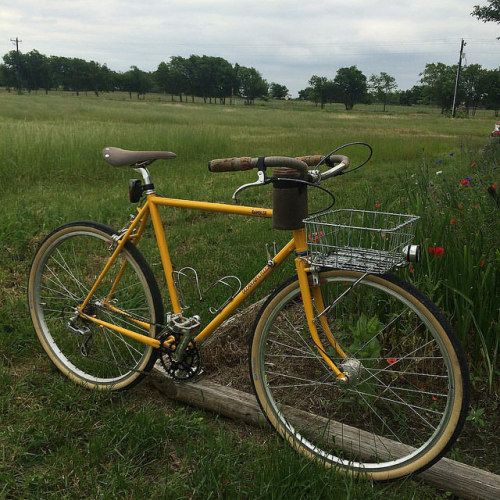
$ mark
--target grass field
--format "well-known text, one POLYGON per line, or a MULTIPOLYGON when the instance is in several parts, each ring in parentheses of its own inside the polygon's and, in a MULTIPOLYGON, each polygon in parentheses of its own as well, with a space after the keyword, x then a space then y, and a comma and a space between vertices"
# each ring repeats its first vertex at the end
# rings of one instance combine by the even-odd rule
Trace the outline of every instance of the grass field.
MULTIPOLYGON (((423 264, 401 273, 428 293, 451 318, 468 352, 473 379, 472 414, 462 438, 450 456, 494 471, 499 465, 498 373, 498 205, 488 189, 498 180, 499 150, 484 149, 495 120, 492 112, 481 111, 472 119, 449 120, 426 108, 390 108, 383 114, 378 107, 358 106, 349 114, 334 104, 323 111, 309 103, 283 102, 233 106, 173 103, 165 96, 136 101, 125 96, 19 95, 0 92, 0 184, 2 191, 0 214, 0 416, 0 498, 118 497, 213 498, 378 498, 433 498, 443 494, 410 479, 387 485, 358 483, 317 467, 292 453, 267 429, 253 429, 164 400, 148 383, 119 396, 91 393, 75 386, 55 372, 37 343, 26 308, 26 282, 30 261, 39 241, 60 223, 91 218, 121 228, 133 209, 128 200, 128 179, 138 174, 105 165, 100 154, 102 147, 172 150, 178 159, 150 166, 158 193, 175 197, 227 202, 238 185, 255 180, 255 173, 210 174, 205 166, 211 158, 237 156, 325 154, 341 144, 353 141, 366 141, 375 149, 372 161, 363 169, 328 184, 336 196, 336 206, 414 212, 422 217, 417 237, 425 248, 423 264), (442 259, 426 251, 428 246, 444 248, 442 259)), ((266 262, 265 243, 285 241, 288 235, 271 231, 271 222, 172 210, 165 213, 165 222, 176 267, 196 265, 205 287, 225 274, 236 274, 245 282, 266 262)), ((246 190, 241 200, 248 205, 270 205, 270 189, 246 190)), ((321 208, 328 202, 326 195, 311 192, 311 207, 321 208)), ((357 147, 345 154, 361 162, 367 151, 357 147)), ((149 241, 144 250, 156 264, 149 241)), ((291 272, 289 266, 276 277, 283 278, 291 272)))

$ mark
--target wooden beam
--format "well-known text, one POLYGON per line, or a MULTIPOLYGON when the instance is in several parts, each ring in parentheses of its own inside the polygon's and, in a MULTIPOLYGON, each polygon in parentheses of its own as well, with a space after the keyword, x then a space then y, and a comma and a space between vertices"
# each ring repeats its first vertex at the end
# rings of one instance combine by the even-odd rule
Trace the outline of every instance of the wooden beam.
MULTIPOLYGON (((153 384, 159 391, 171 398, 236 420, 255 425, 260 425, 267 422, 254 395, 207 381, 202 380, 196 383, 188 382, 177 382, 165 376, 161 366, 157 364, 156 369, 157 376, 149 377, 153 384)), ((415 477, 435 487, 449 491, 462 498, 479 498, 496 500, 500 498, 500 476, 449 459, 444 458, 430 468, 415 477)), ((369 455, 373 449, 374 437, 377 442, 377 451, 380 455, 380 449, 395 449, 407 446, 388 439, 377 437, 367 431, 361 434, 361 446, 359 430, 344 425, 340 434, 340 423, 329 423, 329 434, 338 440, 341 438, 344 446, 351 447, 355 442, 357 451, 362 446, 361 452, 369 455)), ((298 422, 312 416, 301 410, 295 410, 293 418, 298 422)), ((318 417, 317 422, 323 428, 321 418, 318 417)))

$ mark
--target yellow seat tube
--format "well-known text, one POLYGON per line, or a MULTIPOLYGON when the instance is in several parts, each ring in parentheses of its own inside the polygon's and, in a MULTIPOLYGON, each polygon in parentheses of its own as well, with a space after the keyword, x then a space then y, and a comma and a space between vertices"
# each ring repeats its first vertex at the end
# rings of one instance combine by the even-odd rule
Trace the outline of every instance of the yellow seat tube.
POLYGON ((166 241, 165 234, 158 207, 155 201, 156 197, 155 193, 147 196, 150 207, 150 214, 155 234, 157 239, 157 243, 164 271, 172 308, 174 314, 178 314, 182 313, 182 309, 180 305, 173 278, 173 268, 166 241))
POLYGON ((302 301, 310 333, 314 343, 319 353, 326 363, 332 370, 338 379, 344 380, 346 377, 333 362, 326 353, 323 345, 319 337, 317 329, 314 320, 314 311, 310 286, 307 271, 308 264, 304 259, 300 257, 300 253, 307 251, 306 238, 304 229, 293 230, 297 253, 299 254, 295 261, 299 284, 302 296, 302 301))

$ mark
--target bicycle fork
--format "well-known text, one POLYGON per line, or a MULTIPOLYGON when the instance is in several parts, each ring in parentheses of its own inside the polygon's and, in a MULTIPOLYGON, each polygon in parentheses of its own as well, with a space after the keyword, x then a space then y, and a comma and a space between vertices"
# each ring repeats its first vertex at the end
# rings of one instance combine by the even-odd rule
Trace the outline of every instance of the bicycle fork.
MULTIPOLYGON (((320 283, 314 271, 304 259, 299 256, 295 259, 295 263, 301 292, 303 305, 310 334, 317 350, 327 365, 334 373, 338 381, 344 383, 348 383, 348 377, 332 360, 328 355, 324 346, 319 336, 315 320, 319 319, 320 325, 326 336, 329 343, 335 350, 342 359, 348 359, 347 355, 335 339, 331 331, 325 314, 334 306, 337 301, 327 307, 325 307, 320 287, 320 283), (313 298, 317 311, 318 315, 315 315, 313 304, 313 298), (310 273, 312 273, 312 282, 310 282, 310 273)), ((306 250, 305 231, 300 229, 293 232, 298 256, 306 250)))

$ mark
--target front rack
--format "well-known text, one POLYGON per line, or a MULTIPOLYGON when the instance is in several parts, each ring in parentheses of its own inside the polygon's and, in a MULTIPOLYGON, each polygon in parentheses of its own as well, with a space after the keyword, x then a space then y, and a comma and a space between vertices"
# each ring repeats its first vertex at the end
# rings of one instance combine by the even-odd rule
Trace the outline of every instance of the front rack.
POLYGON ((396 214, 385 212, 344 209, 340 209, 319 214, 305 219, 307 244, 309 252, 308 260, 311 265, 317 265, 323 267, 358 271, 376 274, 382 274, 394 268, 405 266, 408 262, 404 253, 405 247, 409 246, 414 238, 415 223, 420 217, 413 215, 396 214))

